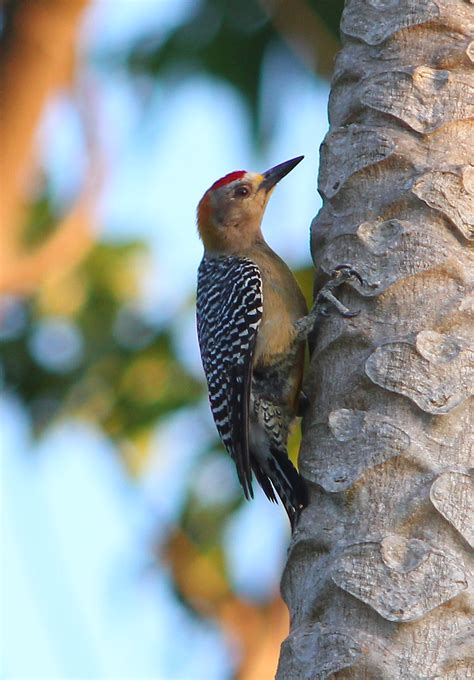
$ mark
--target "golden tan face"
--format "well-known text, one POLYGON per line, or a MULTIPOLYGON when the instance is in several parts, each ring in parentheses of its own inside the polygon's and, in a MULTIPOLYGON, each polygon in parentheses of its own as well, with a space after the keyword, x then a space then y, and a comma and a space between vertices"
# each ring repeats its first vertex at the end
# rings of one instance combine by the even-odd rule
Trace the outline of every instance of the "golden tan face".
POLYGON ((198 206, 198 230, 207 252, 215 255, 244 253, 246 249, 263 240, 260 226, 267 203, 275 185, 293 169, 304 157, 299 156, 274 166, 263 174, 243 171, 235 171, 216 181, 204 195, 198 206))
POLYGON ((267 203, 272 191, 261 187, 264 176, 258 173, 247 172, 242 177, 206 192, 198 207, 198 226, 201 237, 207 249, 225 252, 248 246, 261 236, 260 226, 267 203))
POLYGON ((244 226, 256 220, 261 220, 269 197, 266 191, 259 188, 263 179, 262 175, 255 173, 247 173, 244 177, 221 187, 212 192, 211 198, 212 212, 215 224, 226 228, 244 226))

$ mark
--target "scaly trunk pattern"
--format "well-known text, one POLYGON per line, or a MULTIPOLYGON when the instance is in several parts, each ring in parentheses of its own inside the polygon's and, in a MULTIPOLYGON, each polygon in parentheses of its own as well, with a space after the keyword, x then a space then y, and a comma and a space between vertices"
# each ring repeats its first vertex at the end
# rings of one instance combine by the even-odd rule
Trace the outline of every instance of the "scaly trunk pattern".
POLYGON ((351 263, 367 281, 367 287, 345 287, 343 303, 362 314, 350 320, 335 316, 323 321, 314 345, 307 389, 311 401, 306 419, 299 466, 311 485, 311 501, 294 535, 281 588, 291 614, 291 632, 283 644, 277 676, 279 680, 353 679, 456 680, 474 678, 473 641, 467 629, 472 618, 473 475, 473 421, 469 398, 473 392, 473 260, 467 244, 473 236, 474 192, 474 141, 473 4, 462 0, 349 0, 342 18, 344 46, 337 58, 329 107, 331 128, 322 146, 319 187, 325 203, 312 227, 312 250, 318 271, 327 274, 339 263, 351 263))

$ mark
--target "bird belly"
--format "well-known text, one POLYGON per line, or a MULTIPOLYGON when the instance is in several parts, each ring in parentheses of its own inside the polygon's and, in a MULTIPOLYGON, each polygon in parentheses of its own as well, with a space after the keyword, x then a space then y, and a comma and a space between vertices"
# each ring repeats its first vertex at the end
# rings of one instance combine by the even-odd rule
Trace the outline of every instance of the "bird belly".
POLYGON ((276 280, 268 276, 263 278, 263 310, 262 317, 258 332, 255 353, 255 363, 274 363, 276 357, 285 353, 291 345, 295 335, 294 322, 306 313, 306 309, 300 304, 300 300, 287 299, 290 292, 294 292, 292 286, 284 285, 294 281, 287 282, 276 280))
POLYGON ((280 450, 286 448, 289 428, 293 416, 287 410, 284 405, 274 403, 270 401, 263 395, 258 395, 252 390, 250 410, 250 449, 256 451, 267 451, 272 445, 280 450))
POLYGON ((296 416, 303 375, 304 361, 304 346, 302 345, 296 355, 283 354, 272 357, 275 361, 270 364, 254 364, 252 383, 252 397, 257 400, 262 399, 273 405, 281 407, 286 413, 289 422, 296 416))

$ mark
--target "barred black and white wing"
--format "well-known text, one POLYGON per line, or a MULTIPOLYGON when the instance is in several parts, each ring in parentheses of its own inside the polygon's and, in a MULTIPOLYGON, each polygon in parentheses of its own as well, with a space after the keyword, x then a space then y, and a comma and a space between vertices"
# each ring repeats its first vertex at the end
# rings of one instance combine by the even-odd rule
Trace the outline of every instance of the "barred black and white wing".
POLYGON ((197 309, 197 329, 202 361, 208 384, 210 405, 216 426, 223 443, 235 462, 240 482, 247 498, 253 496, 251 464, 249 450, 249 406, 252 375, 252 359, 259 326, 263 310, 262 281, 259 267, 246 258, 230 256, 202 260, 198 272, 197 309))

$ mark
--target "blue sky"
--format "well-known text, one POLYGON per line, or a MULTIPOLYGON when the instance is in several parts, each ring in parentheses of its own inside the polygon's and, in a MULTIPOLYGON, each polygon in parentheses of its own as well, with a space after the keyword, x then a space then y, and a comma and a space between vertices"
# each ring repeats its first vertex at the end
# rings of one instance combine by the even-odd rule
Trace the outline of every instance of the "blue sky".
MULTIPOLYGON (((166 567, 151 569, 151 544, 177 514, 185 492, 184 479, 211 427, 207 403, 195 411, 176 414, 155 430, 150 460, 143 477, 133 483, 122 469, 111 444, 99 431, 70 420, 54 427, 39 444, 32 441, 25 413, 12 396, 0 398, 2 505, 1 637, 0 676, 6 680, 100 680, 120 678, 158 680, 224 680, 231 677, 233 660, 227 644, 212 622, 202 624, 191 617, 175 599, 166 567), (183 433, 193 431, 192 441, 183 433)), ((193 1, 101 0, 94 3, 85 16, 81 32, 82 76, 92 82, 97 96, 98 127, 107 162, 107 176, 96 212, 102 240, 144 239, 150 246, 151 256, 144 267, 140 305, 155 319, 174 318, 174 339, 183 360, 196 375, 202 375, 194 327, 194 315, 188 304, 202 250, 195 230, 195 207, 204 190, 217 178, 234 169, 264 169, 303 152, 305 159, 273 195, 263 227, 270 244, 294 267, 309 262, 309 223, 319 207, 316 186, 318 150, 326 129, 327 86, 296 66, 279 102, 275 134, 264 154, 256 156, 242 102, 227 85, 198 75, 180 83, 160 82, 151 97, 145 121, 129 81, 121 73, 103 73, 90 62, 89 55, 98 49, 127 46, 147 28, 164 35, 193 5, 193 1)), ((254 502, 241 507, 228 526, 225 541, 230 573, 237 592, 259 599, 277 589, 289 534, 285 514, 258 494, 254 502)), ((66 202, 77 189, 87 166, 75 100, 60 94, 46 109, 38 135, 39 153, 59 203, 66 202)), ((197 475, 196 488, 206 492, 207 477, 215 475, 239 494, 232 465, 219 456, 197 475)))

